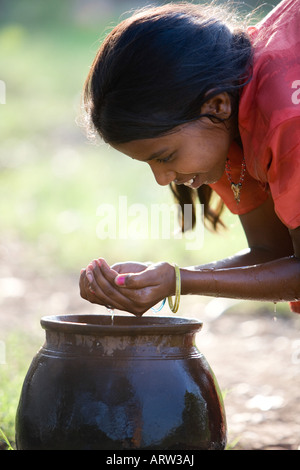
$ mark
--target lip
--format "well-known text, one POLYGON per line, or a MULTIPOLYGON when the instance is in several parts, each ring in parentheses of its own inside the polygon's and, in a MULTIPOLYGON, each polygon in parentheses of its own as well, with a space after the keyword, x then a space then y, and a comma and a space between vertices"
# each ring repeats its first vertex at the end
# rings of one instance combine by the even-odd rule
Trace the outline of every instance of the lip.
POLYGON ((185 185, 189 187, 193 187, 192 186, 194 183, 197 177, 197 175, 196 175, 191 178, 190 178, 183 180, 174 180, 175 184, 180 185, 185 185))
POLYGON ((193 182, 191 186, 193 189, 197 189, 204 183, 200 181, 200 177, 199 175, 195 175, 197 176, 195 177, 193 182))
POLYGON ((200 176, 196 174, 194 177, 184 180, 179 181, 175 180, 174 182, 178 185, 184 185, 187 187, 194 189, 198 189, 203 183, 204 182, 200 181, 200 176), (194 181, 190 184, 187 184, 187 183, 192 180, 194 181))

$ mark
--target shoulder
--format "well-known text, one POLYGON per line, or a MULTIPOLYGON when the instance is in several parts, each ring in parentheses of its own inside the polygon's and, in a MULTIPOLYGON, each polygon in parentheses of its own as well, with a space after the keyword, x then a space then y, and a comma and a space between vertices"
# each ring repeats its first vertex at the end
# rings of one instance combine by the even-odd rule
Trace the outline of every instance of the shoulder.
POLYGON ((243 133, 250 134, 254 137, 258 134, 258 142, 262 141, 261 136, 264 136, 263 142, 267 142, 267 136, 271 134, 276 127, 286 120, 300 116, 300 38, 299 34, 300 22, 300 0, 285 0, 264 20, 249 32, 254 49, 252 77, 251 81, 245 86, 241 95, 239 110, 239 123, 243 133))
POLYGON ((300 10, 299 0, 283 0, 264 18, 254 27, 249 27, 249 33, 252 38, 253 47, 257 50, 271 49, 280 50, 288 49, 296 43, 299 42, 299 32, 300 10))

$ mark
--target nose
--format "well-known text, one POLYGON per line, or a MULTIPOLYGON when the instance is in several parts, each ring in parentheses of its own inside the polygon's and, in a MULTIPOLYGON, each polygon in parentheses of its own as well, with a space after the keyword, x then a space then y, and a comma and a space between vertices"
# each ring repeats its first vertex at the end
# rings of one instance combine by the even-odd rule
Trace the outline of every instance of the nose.
POLYGON ((157 167, 151 166, 151 169, 155 178, 157 183, 162 186, 164 186, 168 185, 173 181, 176 179, 176 174, 174 171, 161 168, 157 167))

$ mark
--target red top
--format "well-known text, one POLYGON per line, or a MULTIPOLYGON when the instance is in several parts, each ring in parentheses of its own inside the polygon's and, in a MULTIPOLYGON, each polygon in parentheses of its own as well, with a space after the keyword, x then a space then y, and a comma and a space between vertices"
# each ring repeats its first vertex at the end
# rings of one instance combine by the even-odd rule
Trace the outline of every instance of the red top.
POLYGON ((266 200, 270 191, 274 202, 275 210, 278 216, 287 227, 294 229, 300 226, 300 4, 299 0, 283 0, 270 14, 255 27, 250 27, 248 31, 254 50, 252 79, 242 90, 239 107, 239 128, 243 146, 243 151, 234 143, 230 149, 228 156, 231 164, 231 177, 233 182, 238 183, 240 178, 242 159, 244 154, 247 170, 241 189, 239 205, 235 201, 226 174, 216 183, 211 186, 221 197, 232 212, 240 215, 255 209, 266 200))

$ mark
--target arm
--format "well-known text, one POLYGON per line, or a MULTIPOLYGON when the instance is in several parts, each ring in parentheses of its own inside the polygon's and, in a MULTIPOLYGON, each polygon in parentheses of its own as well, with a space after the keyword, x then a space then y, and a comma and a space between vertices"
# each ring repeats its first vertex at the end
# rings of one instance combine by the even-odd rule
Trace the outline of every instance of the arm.
MULTIPOLYGON (((185 268, 181 268, 182 288, 182 294, 194 294, 259 300, 280 301, 288 301, 300 298, 300 228, 290 232, 280 221, 275 214, 271 197, 266 202, 251 212, 240 217, 247 237, 249 249, 232 257, 206 265, 185 268)), ((92 302, 104 305, 112 305, 116 308, 140 315, 165 297, 174 294, 175 286, 174 268, 168 263, 159 263, 148 267, 137 274, 131 273, 120 275, 109 267, 103 260, 100 266, 96 266, 94 270, 88 270, 88 274, 92 276, 92 281, 88 280, 86 272, 82 273, 80 284, 82 296, 92 302), (89 292, 90 287, 94 293, 89 292)))
POLYGON ((228 258, 218 261, 196 267, 195 269, 216 269, 255 265, 283 257, 294 255, 292 239, 289 231, 278 218, 275 213, 272 199, 270 198, 256 209, 239 217, 246 236, 249 248, 228 258))
POLYGON ((289 231, 276 216, 271 197, 266 202, 251 212, 240 217, 250 247, 247 251, 209 265, 192 268, 182 269, 182 294, 188 293, 248 299, 257 300, 285 301, 294 300, 300 297, 300 229, 289 231))
POLYGON ((252 266, 229 268, 225 269, 192 271, 192 270, 181 269, 182 283, 182 294, 198 294, 212 296, 217 296, 252 300, 271 301, 292 301, 300 299, 300 259, 296 257, 287 257, 272 261, 252 266))

